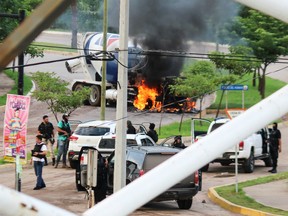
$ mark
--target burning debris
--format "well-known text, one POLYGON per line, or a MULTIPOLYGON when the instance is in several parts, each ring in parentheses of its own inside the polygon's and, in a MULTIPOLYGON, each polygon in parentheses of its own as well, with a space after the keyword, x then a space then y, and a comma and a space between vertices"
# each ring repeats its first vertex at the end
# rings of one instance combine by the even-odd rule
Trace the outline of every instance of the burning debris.
POLYGON ((149 87, 143 79, 137 87, 137 94, 135 98, 133 103, 134 107, 140 110, 149 110, 152 112, 159 112, 163 111, 164 112, 179 113, 186 112, 195 113, 196 109, 195 110, 196 101, 191 99, 176 95, 170 90, 169 85, 173 83, 173 78, 166 78, 156 87, 149 87))

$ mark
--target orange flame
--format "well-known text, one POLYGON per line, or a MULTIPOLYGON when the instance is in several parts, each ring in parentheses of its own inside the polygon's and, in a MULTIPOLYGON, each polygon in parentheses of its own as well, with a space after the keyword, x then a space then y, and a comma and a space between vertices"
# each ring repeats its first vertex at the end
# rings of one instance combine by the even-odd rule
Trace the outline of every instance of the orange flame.
POLYGON ((157 102, 155 98, 159 95, 157 89, 155 88, 150 88, 146 85, 144 80, 143 79, 140 86, 138 86, 138 94, 136 98, 133 103, 133 104, 136 108, 140 110, 144 110, 145 108, 150 110, 157 109, 157 111, 160 111, 161 109, 161 102, 157 102))

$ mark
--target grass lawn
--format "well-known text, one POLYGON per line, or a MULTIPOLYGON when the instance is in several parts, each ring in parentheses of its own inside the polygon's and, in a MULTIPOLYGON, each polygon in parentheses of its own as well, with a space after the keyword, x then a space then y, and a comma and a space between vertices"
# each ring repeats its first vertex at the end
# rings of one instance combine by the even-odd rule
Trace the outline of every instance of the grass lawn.
POLYGON ((247 196, 246 195, 243 189, 243 188, 255 185, 268 183, 274 181, 286 179, 288 179, 288 172, 284 172, 286 173, 280 173, 275 175, 271 175, 266 177, 263 177, 239 183, 238 186, 238 193, 235 192, 235 185, 232 185, 220 187, 215 188, 216 192, 222 197, 227 200, 235 204, 254 209, 278 215, 288 215, 288 211, 286 211, 269 207, 264 205, 257 202, 253 199, 247 196))
MULTIPOLYGON (((15 84, 9 92, 9 94, 17 94, 18 73, 17 71, 13 72, 12 70, 5 70, 4 73, 13 80, 15 81, 15 84)), ((23 91, 25 96, 29 91, 30 91, 33 85, 32 81, 30 77, 24 74, 24 89, 23 91)), ((6 103, 7 95, 2 95, 4 96, 0 96, 0 106, 5 105, 6 103)))
MULTIPOLYGON (((236 84, 248 85, 248 90, 244 92, 244 106, 245 108, 249 108, 255 104, 261 101, 261 98, 259 93, 257 89, 257 83, 255 87, 252 86, 252 73, 251 75, 247 75, 245 76, 240 80, 235 83, 236 84)), ((242 91, 228 91, 227 97, 228 103, 228 108, 242 108, 242 91)), ((286 83, 278 80, 276 80, 266 76, 266 92, 265 90, 266 97, 270 95, 281 88, 286 85, 286 83)), ((215 110, 218 106, 222 94, 221 90, 217 91, 217 96, 216 101, 210 108, 215 110)), ((221 109, 224 109, 226 105, 225 98, 225 93, 221 104, 221 109)))
POLYGON ((43 42, 34 42, 33 41, 32 46, 34 45, 38 47, 39 48, 44 49, 44 51, 50 50, 66 52, 71 52, 76 53, 78 52, 77 49, 72 48, 69 46, 64 45, 60 44, 56 44, 43 42))

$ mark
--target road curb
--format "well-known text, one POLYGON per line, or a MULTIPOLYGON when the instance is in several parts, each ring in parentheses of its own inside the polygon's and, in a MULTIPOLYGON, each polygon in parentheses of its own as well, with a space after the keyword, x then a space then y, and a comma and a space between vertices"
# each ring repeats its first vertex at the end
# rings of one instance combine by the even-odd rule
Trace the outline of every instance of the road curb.
POLYGON ((215 188, 217 188, 218 187, 213 187, 208 189, 208 196, 211 201, 225 209, 231 211, 231 212, 249 216, 275 216, 277 215, 273 214, 257 210, 249 208, 234 204, 223 198, 216 192, 215 188))

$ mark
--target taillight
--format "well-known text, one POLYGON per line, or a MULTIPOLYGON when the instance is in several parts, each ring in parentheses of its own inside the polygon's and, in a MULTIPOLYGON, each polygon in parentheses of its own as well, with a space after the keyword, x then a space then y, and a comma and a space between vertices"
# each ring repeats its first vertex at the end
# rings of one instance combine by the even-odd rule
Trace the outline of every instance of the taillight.
POLYGON ((139 176, 143 176, 145 173, 145 171, 141 169, 139 172, 139 176))
POLYGON ((244 142, 242 140, 239 144, 239 150, 243 150, 244 148, 244 142))
POLYGON ((82 155, 80 159, 80 164, 84 164, 84 156, 82 155))
POLYGON ((78 139, 78 137, 76 136, 70 136, 69 139, 71 141, 77 141, 78 139))
POLYGON ((195 137, 194 142, 197 142, 198 140, 198 138, 196 138, 195 137))
POLYGON ((68 154, 73 156, 74 154, 75 156, 75 152, 73 151, 69 151, 69 153, 68 154))
POLYGON ((197 184, 199 183, 199 174, 197 170, 194 175, 194 183, 197 184))

